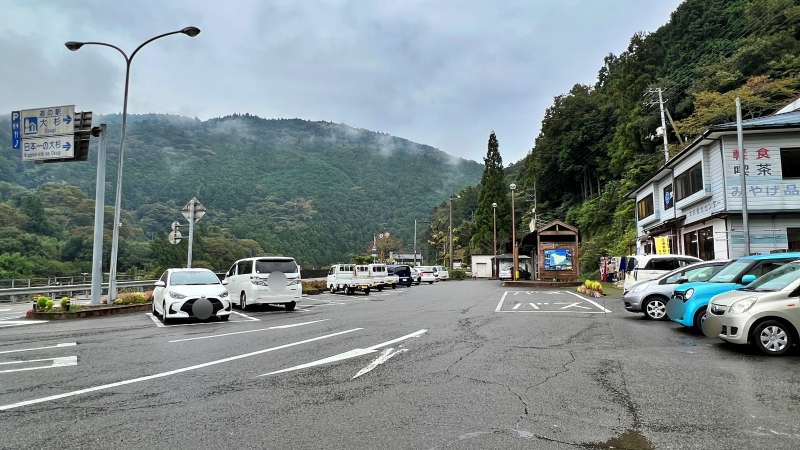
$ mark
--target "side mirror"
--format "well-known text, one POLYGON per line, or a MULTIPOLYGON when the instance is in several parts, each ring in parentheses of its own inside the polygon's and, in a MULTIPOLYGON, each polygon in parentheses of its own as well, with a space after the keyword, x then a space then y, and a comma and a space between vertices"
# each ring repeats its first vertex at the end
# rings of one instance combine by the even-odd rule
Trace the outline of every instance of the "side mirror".
POLYGON ((165 287, 166 285, 166 283, 160 280, 155 283, 155 287, 165 287))
POLYGON ((224 285, 228 285, 228 281, 229 280, 225 279, 221 281, 221 284, 224 285))
POLYGON ((683 276, 678 278, 675 283, 677 284, 681 284, 686 283, 689 281, 687 277, 683 276))
POLYGON ((752 274, 747 274, 742 277, 741 282, 742 284, 747 285, 751 283, 756 280, 756 276, 752 274))

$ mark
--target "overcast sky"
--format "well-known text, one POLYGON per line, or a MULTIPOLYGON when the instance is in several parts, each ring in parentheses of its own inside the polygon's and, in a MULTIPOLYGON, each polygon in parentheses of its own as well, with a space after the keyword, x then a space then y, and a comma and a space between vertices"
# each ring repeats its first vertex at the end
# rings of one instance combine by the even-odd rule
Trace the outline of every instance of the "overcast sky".
POLYGON ((567 92, 575 83, 593 84, 606 54, 623 52, 635 31, 656 31, 683 0, 568 0, 486 1, 472 0, 422 1, 312 0, 210 0, 56 1, 4 1, 0 18, 0 113, 46 106, 76 104, 76 109, 105 114, 121 112, 125 69, 123 57, 111 48, 90 45, 72 53, 62 45, 67 41, 99 41, 114 44, 129 53, 149 38, 193 24, 203 31, 194 39, 181 34, 154 41, 137 54, 132 64, 129 113, 170 113, 205 119, 246 112, 266 118, 295 118, 330 121, 386 133, 434 146, 448 153, 482 162, 491 130, 496 130, 504 163, 518 162, 532 147, 544 113, 554 96, 567 92))

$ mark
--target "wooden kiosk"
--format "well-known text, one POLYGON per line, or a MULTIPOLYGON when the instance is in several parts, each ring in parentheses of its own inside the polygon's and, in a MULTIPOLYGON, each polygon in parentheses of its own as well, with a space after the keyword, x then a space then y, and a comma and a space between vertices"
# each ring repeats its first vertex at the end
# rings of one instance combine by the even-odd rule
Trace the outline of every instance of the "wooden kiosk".
POLYGON ((578 229, 557 220, 537 229, 537 243, 536 247, 537 255, 536 261, 538 272, 538 279, 544 281, 575 281, 579 279, 579 233, 578 229))

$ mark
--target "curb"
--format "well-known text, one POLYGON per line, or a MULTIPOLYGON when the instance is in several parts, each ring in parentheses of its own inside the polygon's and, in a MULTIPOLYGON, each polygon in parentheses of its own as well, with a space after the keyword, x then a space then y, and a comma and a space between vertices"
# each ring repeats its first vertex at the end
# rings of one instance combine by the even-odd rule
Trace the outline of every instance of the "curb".
POLYGON ((152 308, 152 303, 146 303, 142 304, 124 305, 86 309, 74 312, 37 312, 29 311, 25 318, 37 320, 65 320, 85 318, 109 315, 123 314, 128 313, 144 311, 150 311, 152 308))

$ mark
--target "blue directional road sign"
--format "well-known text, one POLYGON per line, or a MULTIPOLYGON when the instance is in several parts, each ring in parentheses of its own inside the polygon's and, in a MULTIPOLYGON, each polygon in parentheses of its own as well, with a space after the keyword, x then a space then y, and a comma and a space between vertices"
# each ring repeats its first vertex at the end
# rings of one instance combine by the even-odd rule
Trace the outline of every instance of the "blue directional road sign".
POLYGON ((12 111, 12 149, 21 149, 21 133, 20 118, 21 116, 20 111, 12 111))

